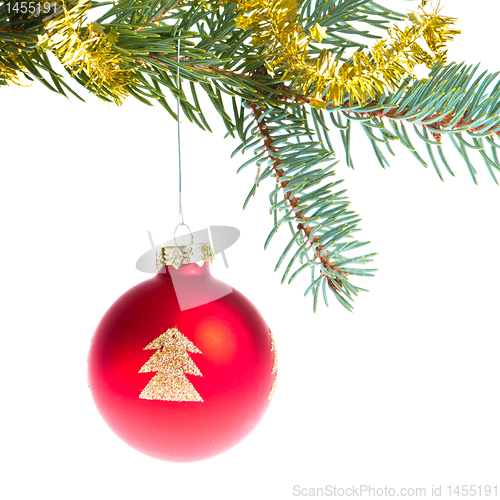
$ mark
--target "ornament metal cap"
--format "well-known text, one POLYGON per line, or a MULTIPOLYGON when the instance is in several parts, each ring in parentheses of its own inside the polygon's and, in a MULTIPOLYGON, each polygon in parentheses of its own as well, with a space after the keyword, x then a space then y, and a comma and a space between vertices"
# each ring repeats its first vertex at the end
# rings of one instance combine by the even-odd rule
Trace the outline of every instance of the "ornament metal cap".
POLYGON ((200 267, 207 261, 213 262, 214 258, 214 252, 211 243, 203 243, 199 244, 191 243, 191 244, 180 246, 162 246, 156 253, 156 266, 158 270, 167 265, 171 265, 177 269, 184 264, 197 263, 200 267))

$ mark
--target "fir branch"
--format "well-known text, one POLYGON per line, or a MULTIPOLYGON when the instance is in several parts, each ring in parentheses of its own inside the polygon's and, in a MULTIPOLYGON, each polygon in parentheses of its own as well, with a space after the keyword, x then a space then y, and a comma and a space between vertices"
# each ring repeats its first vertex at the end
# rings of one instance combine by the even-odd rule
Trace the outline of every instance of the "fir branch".
POLYGON ((76 5, 76 0, 55 0, 59 8, 49 17, 17 17, 14 24, 0 0, 0 85, 18 81, 21 73, 28 79, 37 79, 53 92, 77 94, 52 67, 46 52, 53 51, 74 80, 102 99, 119 103, 129 95, 149 106, 157 102, 176 120, 177 116, 169 99, 180 97, 181 108, 189 120, 206 130, 211 130, 197 95, 203 91, 226 126, 227 134, 241 139, 233 155, 253 148, 255 155, 239 168, 256 163, 257 177, 244 205, 268 176, 277 180, 270 196, 274 224, 265 247, 283 224, 289 225, 292 236, 277 263, 276 270, 288 259, 282 281, 292 282, 306 268, 312 272, 306 294, 312 293, 315 311, 320 293, 328 306, 327 291, 332 292, 342 305, 351 311, 353 298, 363 289, 354 286, 349 279, 351 275, 369 275, 372 270, 353 268, 350 264, 366 264, 374 254, 352 257, 344 255, 366 244, 352 239, 360 218, 349 209, 345 191, 332 192, 340 182, 333 179, 336 161, 329 135, 330 121, 340 133, 346 164, 352 167, 352 129, 358 124, 366 135, 380 164, 385 168, 394 152, 390 144, 397 140, 412 153, 416 160, 426 167, 431 163, 441 180, 445 171, 454 175, 445 156, 446 137, 460 155, 476 183, 477 172, 469 152, 479 155, 496 183, 500 167, 498 151, 500 147, 500 73, 475 75, 478 68, 455 63, 445 64, 446 43, 455 33, 452 19, 441 16, 437 10, 427 13, 424 0, 420 11, 410 14, 412 24, 405 29, 391 27, 392 22, 408 18, 369 0, 123 0, 113 3, 97 22, 89 24, 86 19, 88 8, 101 7, 102 2, 76 5), (417 80, 411 76, 412 67, 420 61, 430 65, 436 59, 428 79, 417 80), (181 43, 181 61, 177 60, 177 42, 181 43), (181 76, 181 86, 176 85, 177 70, 181 76))
POLYGON ((272 173, 276 180, 277 187, 271 195, 275 224, 266 242, 265 248, 284 221, 288 223, 292 233, 292 238, 276 265, 276 271, 281 265, 294 244, 299 247, 290 261, 285 271, 282 282, 287 278, 298 257, 301 265, 291 276, 288 282, 291 283, 299 273, 307 268, 311 269, 311 283, 304 294, 313 293, 313 309, 316 310, 319 292, 322 286, 324 301, 328 305, 324 282, 343 306, 351 311, 353 296, 364 290, 351 284, 348 275, 359 275, 372 276, 373 269, 363 270, 344 267, 346 263, 368 263, 375 254, 347 258, 341 253, 368 244, 355 241, 345 242, 344 238, 351 238, 359 220, 356 214, 347 210, 349 203, 344 196, 346 190, 331 194, 330 189, 343 181, 339 181, 321 186, 321 182, 334 176, 332 169, 335 163, 324 169, 311 170, 318 164, 333 158, 333 152, 325 149, 316 141, 297 143, 291 143, 293 132, 302 128, 306 123, 284 109, 276 110, 266 108, 259 104, 247 101, 246 105, 250 108, 257 131, 264 145, 259 156, 266 155, 270 164, 258 179, 249 196, 253 194, 257 184, 272 173), (278 190, 283 193, 283 201, 278 203, 276 198, 278 190), (284 211, 285 215, 278 221, 276 216, 278 211, 284 211), (273 135, 274 132, 286 130, 285 134, 273 135), (315 268, 319 268, 319 277, 315 277, 315 268))
MULTIPOLYGON (((384 132, 383 142, 387 144, 391 141, 397 140, 410 151, 422 165, 427 166, 427 163, 418 152, 405 128, 404 123, 412 124, 418 143, 424 144, 430 160, 439 176, 443 179, 436 161, 438 159, 449 173, 454 175, 444 154, 443 144, 447 138, 459 153, 477 185, 477 177, 469 156, 471 151, 477 150, 484 161, 493 180, 497 182, 494 171, 500 171, 500 166, 496 154, 487 155, 486 148, 489 144, 496 145, 495 139, 500 133, 500 72, 490 74, 486 71, 474 79, 478 66, 453 63, 446 65, 438 62, 432 69, 428 78, 423 80, 407 80, 396 92, 372 101, 365 106, 328 106, 326 110, 332 114, 340 114, 346 118, 348 130, 356 123, 360 122, 367 133, 373 140, 372 129, 384 132), (387 131, 385 123, 391 125, 393 133, 387 131), (463 133, 472 138, 472 144, 464 138, 463 133), (483 139, 488 139, 488 144, 484 143, 483 139)), ((345 130, 336 119, 331 122, 345 135, 345 130)), ((346 156, 350 157, 350 147, 345 144, 346 156)))

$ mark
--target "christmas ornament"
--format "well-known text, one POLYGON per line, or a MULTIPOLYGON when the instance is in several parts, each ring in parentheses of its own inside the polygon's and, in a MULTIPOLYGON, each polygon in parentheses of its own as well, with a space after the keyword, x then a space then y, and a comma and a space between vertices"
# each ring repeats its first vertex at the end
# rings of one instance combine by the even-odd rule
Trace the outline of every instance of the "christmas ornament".
POLYGON ((277 373, 277 357, 275 344, 270 329, 257 309, 244 295, 212 276, 210 270, 213 253, 210 244, 192 244, 178 247, 162 247, 157 254, 158 273, 152 278, 133 287, 119 298, 104 315, 93 337, 88 359, 89 385, 99 412, 114 432, 129 445, 146 454, 159 459, 182 462, 202 460, 223 452, 243 439, 257 424, 267 409, 275 389, 277 373))

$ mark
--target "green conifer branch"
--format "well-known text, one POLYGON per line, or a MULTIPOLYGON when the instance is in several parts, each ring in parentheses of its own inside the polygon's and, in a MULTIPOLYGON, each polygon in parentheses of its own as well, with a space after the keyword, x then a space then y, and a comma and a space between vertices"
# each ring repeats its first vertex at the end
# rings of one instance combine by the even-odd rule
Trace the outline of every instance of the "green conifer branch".
MULTIPOLYGON (((119 2, 91 2, 88 12, 95 8, 107 9, 93 24, 84 21, 87 10, 79 11, 80 23, 75 23, 76 1, 58 0, 59 10, 49 19, 19 17, 14 24, 7 12, 7 0, 0 0, 0 86, 13 81, 21 74, 32 80, 37 79, 52 91, 81 98, 78 89, 68 84, 69 78, 104 100, 119 103, 128 95, 150 106, 157 102, 176 120, 175 101, 179 95, 185 116, 204 130, 211 130, 206 111, 200 103, 200 94, 205 94, 227 129, 227 133, 241 142, 232 155, 250 150, 254 156, 241 166, 258 165, 258 174, 244 205, 248 203, 258 186, 274 178, 269 196, 274 223, 265 248, 282 225, 288 225, 292 235, 275 267, 284 271, 282 281, 292 282, 306 268, 312 274, 305 294, 312 294, 315 311, 320 297, 327 303, 330 292, 347 310, 352 310, 353 299, 362 289, 350 282, 353 276, 372 275, 373 269, 361 269, 375 254, 351 255, 368 243, 354 239, 361 219, 349 207, 345 190, 336 190, 340 182, 334 173, 340 160, 353 168, 352 129, 357 125, 364 131, 380 164, 385 168, 394 154, 392 145, 396 140, 410 151, 417 162, 427 167, 431 164, 442 180, 446 173, 454 175, 444 153, 451 144, 459 154, 473 179, 477 183, 477 170, 469 152, 475 151, 496 183, 500 169, 498 150, 500 146, 500 73, 477 72, 479 67, 441 61, 433 65, 428 79, 417 80, 409 75, 401 80, 396 90, 381 92, 360 105, 348 95, 338 106, 326 101, 320 110, 313 98, 314 86, 306 94, 284 76, 285 70, 269 71, 265 48, 251 42, 256 30, 238 27, 238 0, 123 0, 119 2), (85 45, 85 55, 75 59, 86 62, 78 66, 69 64, 73 48, 52 35, 61 32, 58 23, 85 45), (96 67, 107 69, 101 56, 105 52, 118 62, 111 72, 117 80, 95 78, 96 67), (332 128, 338 130, 343 148, 342 154, 335 154, 330 135, 332 128), (62 61, 62 69, 56 69, 48 56, 49 51, 62 61), (181 60, 177 61, 177 41, 181 42, 181 60), (177 69, 183 81, 178 89, 176 81, 177 69)), ((385 35, 393 22, 404 20, 406 16, 389 10, 372 0, 304 0, 296 3, 296 12, 301 26, 308 34, 318 24, 322 27, 321 43, 310 43, 308 57, 319 59, 325 46, 339 61, 351 61, 354 51, 364 50, 385 35)))
MULTIPOLYGON (((445 142, 450 142, 456 149, 466 165, 475 183, 477 184, 477 172, 473 166, 469 154, 475 150, 479 152, 493 180, 498 184, 495 172, 500 172, 500 165, 495 151, 500 145, 497 137, 500 131, 500 71, 492 74, 485 71, 475 78, 479 66, 452 63, 445 65, 439 62, 432 69, 428 78, 424 80, 410 81, 403 83, 398 91, 386 97, 382 97, 364 106, 352 107, 330 107, 326 110, 331 113, 331 120, 343 138, 358 121, 367 134, 371 142, 378 160, 384 166, 389 164, 387 158, 381 153, 377 140, 389 147, 389 142, 396 140, 408 149, 423 166, 427 167, 429 160, 442 180, 441 168, 454 175, 445 156, 443 146, 445 142), (426 148, 428 162, 414 144, 426 148), (408 128, 413 131, 413 141, 408 132, 408 128), (346 125, 342 121, 342 117, 346 120, 346 125), (392 130, 386 129, 388 124, 392 130)), ((350 144, 345 143, 346 157, 350 159, 350 144)), ((353 165, 349 159, 348 164, 353 165)))
MULTIPOLYGON (((304 270, 309 269, 311 273, 310 283, 304 295, 311 293, 313 297, 313 307, 315 312, 320 292, 328 307, 327 289, 342 305, 351 311, 353 297, 365 290, 352 284, 349 279, 351 275, 372 276, 373 269, 362 269, 345 266, 364 264, 372 261, 373 254, 358 256, 348 256, 344 254, 369 243, 351 239, 360 220, 358 215, 348 210, 349 202, 345 196, 346 190, 332 192, 343 180, 334 181, 334 152, 325 148, 321 139, 321 131, 317 128, 315 138, 308 129, 307 118, 301 112, 300 106, 273 108, 247 101, 246 105, 251 111, 255 125, 254 130, 247 128, 249 134, 259 136, 263 145, 255 149, 258 165, 267 164, 249 194, 246 204, 260 182, 270 176, 276 178, 276 188, 270 193, 271 211, 274 217, 274 225, 265 243, 265 249, 282 224, 289 225, 292 236, 276 265, 275 272, 289 259, 282 278, 282 284, 288 279, 289 284, 304 270), (328 167, 321 167, 321 163, 332 162, 328 167), (299 140, 307 135, 311 136, 309 140, 299 140), (282 199, 278 202, 278 193, 282 193, 282 199)), ((245 134, 241 141, 248 142, 245 134)))

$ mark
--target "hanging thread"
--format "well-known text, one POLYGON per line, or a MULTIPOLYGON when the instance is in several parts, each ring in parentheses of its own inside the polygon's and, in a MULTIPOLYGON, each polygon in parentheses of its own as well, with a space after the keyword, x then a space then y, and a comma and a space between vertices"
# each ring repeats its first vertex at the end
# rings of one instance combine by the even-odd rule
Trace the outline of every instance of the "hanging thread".
POLYGON ((191 235, 191 245, 193 242, 193 235, 188 225, 184 223, 183 211, 182 204, 182 177, 181 154, 180 126, 180 90, 181 92, 180 83, 180 38, 179 36, 177 46, 177 61, 178 65, 177 70, 177 87, 178 91, 177 100, 177 122, 178 156, 178 164, 179 186, 179 214, 180 222, 176 227, 174 231, 174 242, 177 247, 176 233, 177 229, 181 226, 187 227, 191 235))
POLYGON ((177 51, 177 60, 178 64, 177 71, 177 87, 178 91, 177 100, 177 128, 178 150, 178 159, 179 181, 179 213, 180 221, 179 225, 184 225, 183 211, 182 206, 182 180, 181 157, 181 151, 180 128, 180 65, 180 38, 178 38, 177 51))

